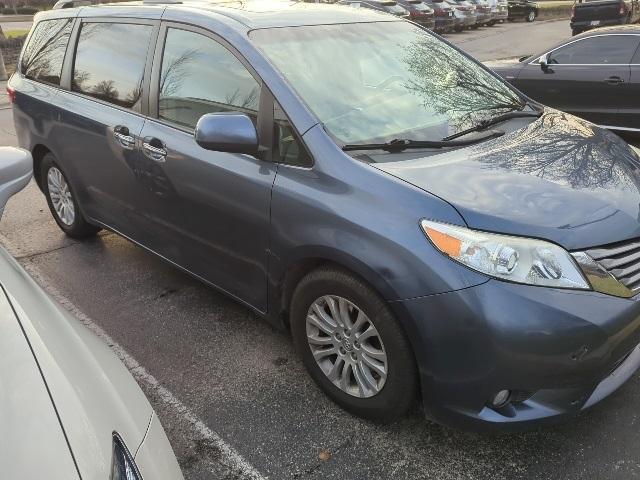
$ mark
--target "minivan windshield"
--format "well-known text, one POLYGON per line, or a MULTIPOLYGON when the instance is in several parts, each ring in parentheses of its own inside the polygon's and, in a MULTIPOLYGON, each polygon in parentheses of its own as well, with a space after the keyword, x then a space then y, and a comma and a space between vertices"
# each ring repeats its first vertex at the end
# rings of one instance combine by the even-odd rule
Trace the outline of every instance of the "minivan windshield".
POLYGON ((376 22, 293 27, 254 30, 249 34, 252 40, 279 70, 336 141, 346 144, 385 142, 400 138, 411 140, 438 140, 474 126, 497 115, 525 108, 524 100, 515 92, 476 63, 428 32, 408 22, 376 22))

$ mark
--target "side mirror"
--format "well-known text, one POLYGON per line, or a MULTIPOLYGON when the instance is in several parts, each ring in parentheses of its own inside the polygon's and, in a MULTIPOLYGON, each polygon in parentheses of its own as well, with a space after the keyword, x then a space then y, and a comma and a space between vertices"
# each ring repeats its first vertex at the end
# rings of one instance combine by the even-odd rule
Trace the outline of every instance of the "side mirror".
POLYGON ((246 154, 253 155, 257 155, 259 145, 257 131, 250 117, 245 114, 234 112, 225 112, 223 113, 214 113, 206 114, 199 119, 196 126, 194 135, 196 143, 205 149, 215 151, 246 154))
POLYGON ((31 154, 27 151, 22 149, 11 147, 0 147, 0 219, 5 206, 10 197, 22 190, 28 183, 31 178, 33 170, 33 163, 31 154))
POLYGON ((547 72, 549 70, 548 61, 548 54, 544 54, 539 58, 539 62, 541 69, 545 72, 547 72))

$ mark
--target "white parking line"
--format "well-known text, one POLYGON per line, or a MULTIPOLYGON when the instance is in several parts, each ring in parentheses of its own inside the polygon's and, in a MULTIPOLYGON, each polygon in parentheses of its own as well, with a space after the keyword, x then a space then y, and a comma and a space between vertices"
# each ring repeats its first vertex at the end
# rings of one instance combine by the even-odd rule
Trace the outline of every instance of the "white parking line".
MULTIPOLYGON (((165 405, 169 407, 190 424, 198 435, 210 442, 220 451, 221 463, 231 469, 244 478, 252 480, 266 480, 267 478, 260 473, 245 459, 201 420, 170 391, 166 388, 120 345, 115 341, 97 324, 59 291, 32 263, 26 263, 22 266, 50 296, 76 317, 88 328, 110 346, 110 347, 126 366, 139 383, 144 384, 154 392, 165 405)), ((11 243, 4 235, 0 234, 0 239, 5 246, 13 250, 11 243)))

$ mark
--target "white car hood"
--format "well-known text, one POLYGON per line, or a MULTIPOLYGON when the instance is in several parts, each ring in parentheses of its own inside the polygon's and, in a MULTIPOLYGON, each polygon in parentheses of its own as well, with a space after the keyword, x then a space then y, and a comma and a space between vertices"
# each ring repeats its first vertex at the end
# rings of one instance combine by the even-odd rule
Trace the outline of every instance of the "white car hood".
POLYGON ((0 287, 0 350, 2 357, 0 364, 0 462, 4 479, 31 479, 70 480, 79 478, 61 426, 34 357, 25 336, 4 292, 0 287))
MULTIPOLYGON (((49 391, 83 480, 107 480, 110 475, 112 451, 112 432, 117 431, 133 454, 142 442, 152 416, 153 410, 132 376, 107 345, 52 300, 5 250, 0 247, 0 279, 33 351, 49 391)), ((62 438, 50 439, 52 443, 30 443, 21 437, 21 432, 16 432, 17 438, 13 442, 29 456, 26 462, 41 463, 41 458, 60 445, 66 447, 62 438)), ((26 405, 47 401, 52 411, 51 401, 44 391, 34 391, 26 405)), ((25 405, 0 403, 0 407, 5 415, 21 415, 20 409, 25 405)), ((44 475, 10 475, 6 478, 59 478, 50 470, 44 475)), ((78 478, 74 468, 72 476, 65 469, 63 479, 78 478)), ((24 388, 36 389, 36 385, 21 385, 27 381, 17 379, 17 383, 24 388)), ((12 367, 3 361, 3 378, 12 367)), ((31 355, 25 341, 24 350, 31 355)), ((3 429, 3 441, 8 440, 3 429)), ((6 463, 2 462, 3 474, 6 463)), ((4 390, 4 385, 0 384, 0 390, 4 390)), ((41 442, 47 441, 44 435, 41 442)), ((49 435, 54 435, 55 429, 49 435)))

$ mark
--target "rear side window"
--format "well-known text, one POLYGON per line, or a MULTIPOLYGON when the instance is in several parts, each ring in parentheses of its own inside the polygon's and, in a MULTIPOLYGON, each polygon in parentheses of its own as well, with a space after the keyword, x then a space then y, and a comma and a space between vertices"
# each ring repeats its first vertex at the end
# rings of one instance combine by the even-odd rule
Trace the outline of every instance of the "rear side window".
POLYGON ((58 19, 39 22, 34 29, 23 52, 21 64, 21 71, 27 78, 59 86, 65 52, 72 28, 72 19, 58 19))
POLYGON ((83 23, 78 41, 74 66, 72 85, 73 90, 119 106, 139 111, 145 65, 153 27, 148 25, 105 23, 83 23))
POLYGON ((163 56, 159 92, 159 118, 190 128, 194 128, 199 118, 207 113, 220 112, 241 112, 247 114, 256 122, 260 93, 260 85, 243 65, 229 50, 219 43, 203 35, 183 30, 170 28, 167 33, 163 56))
POLYGON ((629 64, 640 42, 640 37, 633 35, 608 35, 604 36, 597 36, 580 40, 560 48, 551 53, 548 58, 548 64, 584 64, 588 65, 609 64, 629 64))

